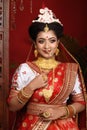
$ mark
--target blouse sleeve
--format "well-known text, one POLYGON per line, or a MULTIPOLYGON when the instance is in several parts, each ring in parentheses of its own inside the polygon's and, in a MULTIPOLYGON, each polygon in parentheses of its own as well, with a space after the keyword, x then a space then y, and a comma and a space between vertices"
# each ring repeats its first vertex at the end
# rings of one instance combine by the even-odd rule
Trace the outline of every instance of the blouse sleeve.
POLYGON ((76 79, 73 91, 72 90, 72 95, 76 95, 77 94, 82 93, 81 82, 80 84, 79 76, 77 74, 76 79))
POLYGON ((33 79, 34 79, 37 74, 36 71, 32 70, 29 66, 28 64, 24 63, 20 65, 19 66, 16 70, 14 74, 12 79, 12 83, 11 87, 16 89, 19 90, 24 87, 33 79))

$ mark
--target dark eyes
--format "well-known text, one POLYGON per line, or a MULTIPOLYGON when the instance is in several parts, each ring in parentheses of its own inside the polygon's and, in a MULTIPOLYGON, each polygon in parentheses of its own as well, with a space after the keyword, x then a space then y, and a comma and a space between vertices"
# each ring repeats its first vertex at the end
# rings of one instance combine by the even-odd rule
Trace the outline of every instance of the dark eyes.
POLYGON ((51 39, 50 42, 53 43, 58 41, 55 39, 51 39))
MULTIPOLYGON (((46 40, 44 39, 40 39, 42 40, 37 40, 38 43, 42 44, 46 42, 46 40)), ((48 41, 51 43, 57 42, 57 40, 55 39, 49 39, 48 41)))
POLYGON ((37 42, 41 44, 45 42, 45 40, 38 40, 37 42))

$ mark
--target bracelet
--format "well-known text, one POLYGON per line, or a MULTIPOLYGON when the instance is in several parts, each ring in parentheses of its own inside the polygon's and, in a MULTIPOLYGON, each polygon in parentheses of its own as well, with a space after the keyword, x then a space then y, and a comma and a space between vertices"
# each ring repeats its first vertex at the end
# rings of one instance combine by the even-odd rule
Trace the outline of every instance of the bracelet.
POLYGON ((33 92, 31 89, 29 94, 27 94, 24 92, 25 88, 24 88, 20 90, 22 91, 21 92, 24 97, 28 98, 28 99, 32 96, 33 92))
POLYGON ((68 107, 66 106, 62 107, 66 110, 66 115, 63 116, 59 119, 64 119, 69 117, 70 113, 68 107))
POLYGON ((70 105, 72 108, 74 112, 74 115, 76 115, 76 110, 74 106, 72 105, 70 105))
POLYGON ((68 105, 67 108, 68 106, 69 113, 69 117, 73 117, 76 113, 76 110, 74 106, 72 105, 68 105))
POLYGON ((20 90, 17 96, 18 101, 22 104, 26 103, 28 100, 28 98, 27 98, 22 94, 21 90, 20 90))
POLYGON ((19 103, 24 104, 24 103, 17 95, 17 99, 19 103))
POLYGON ((27 102, 32 95, 33 93, 34 92, 30 90, 31 93, 30 94, 26 94, 24 91, 24 87, 23 89, 21 89, 17 95, 17 100, 18 98, 19 103, 24 104, 27 102))
POLYGON ((66 110, 66 115, 60 118, 63 119, 72 117, 76 114, 76 110, 74 106, 73 105, 69 105, 64 107, 66 110))

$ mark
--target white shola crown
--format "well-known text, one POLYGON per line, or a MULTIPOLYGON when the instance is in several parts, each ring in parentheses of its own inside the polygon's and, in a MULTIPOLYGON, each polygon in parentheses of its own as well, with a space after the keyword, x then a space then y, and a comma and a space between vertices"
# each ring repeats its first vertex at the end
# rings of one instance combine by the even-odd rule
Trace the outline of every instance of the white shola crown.
POLYGON ((39 10, 40 14, 38 15, 38 19, 36 20, 31 21, 33 22, 37 22, 48 23, 57 22, 63 26, 63 25, 60 21, 59 19, 54 18, 54 14, 53 14, 52 10, 51 10, 46 7, 44 8, 39 10))

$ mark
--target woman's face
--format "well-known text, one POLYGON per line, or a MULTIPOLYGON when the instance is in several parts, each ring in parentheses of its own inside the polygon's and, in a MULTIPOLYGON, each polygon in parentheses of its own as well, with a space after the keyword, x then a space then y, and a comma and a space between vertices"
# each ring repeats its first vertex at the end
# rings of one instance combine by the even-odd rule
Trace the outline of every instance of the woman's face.
POLYGON ((56 50, 58 46, 59 41, 56 36, 54 32, 51 30, 47 32, 45 32, 43 31, 38 34, 36 40, 36 48, 40 56, 41 56, 48 59, 54 57, 55 55, 56 50))

